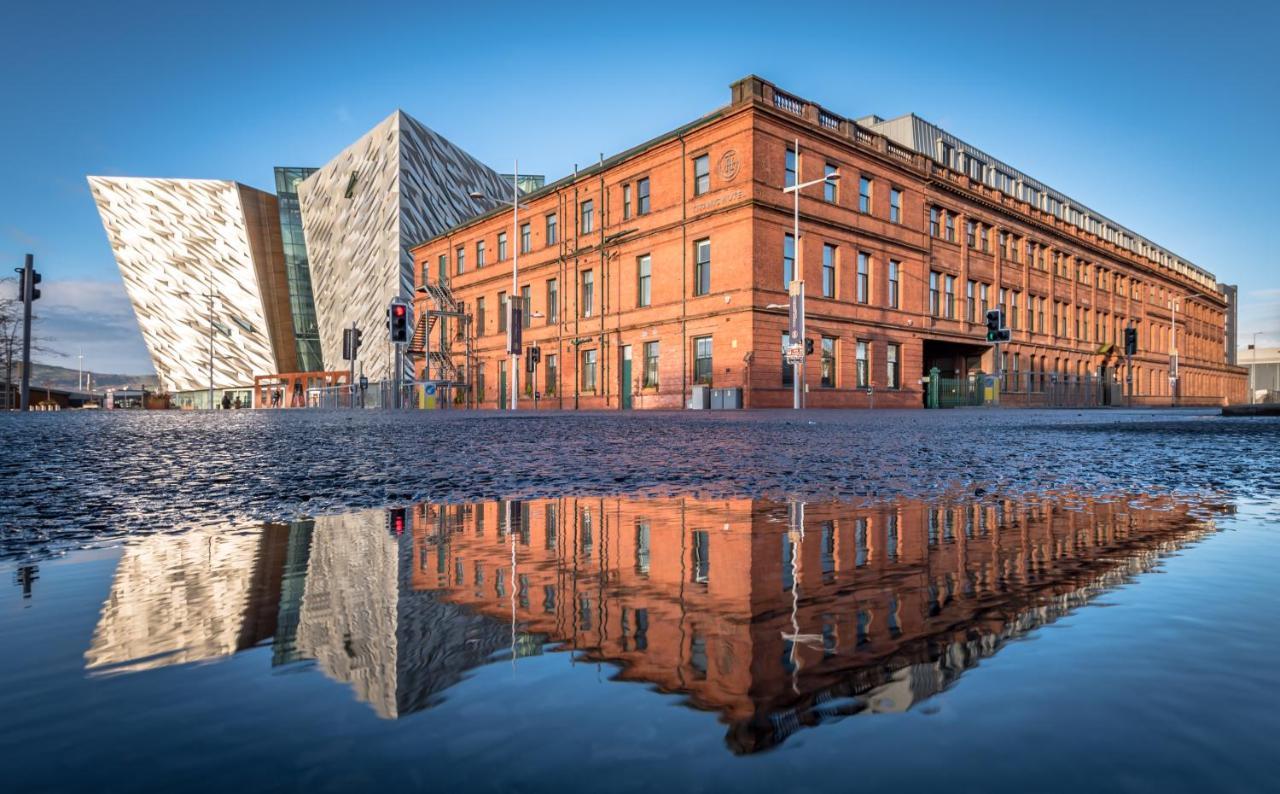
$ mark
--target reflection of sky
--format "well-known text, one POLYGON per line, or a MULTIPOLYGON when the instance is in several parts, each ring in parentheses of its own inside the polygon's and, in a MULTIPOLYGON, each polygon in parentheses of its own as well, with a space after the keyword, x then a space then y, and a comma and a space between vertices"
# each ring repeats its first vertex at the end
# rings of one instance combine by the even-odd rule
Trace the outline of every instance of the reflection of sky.
POLYGON ((1269 661, 1277 650, 1255 611, 1240 606, 1274 601, 1280 536, 1255 516, 1224 520, 1233 530, 1162 561, 1163 576, 1145 576, 1106 592, 1105 606, 1074 611, 1028 641, 1009 644, 921 707, 871 720, 841 720, 787 742, 781 751, 738 760, 724 751, 724 727, 702 711, 670 708, 672 699, 612 681, 618 668, 567 654, 549 654, 474 668, 430 708, 398 721, 380 720, 369 706, 352 702, 351 690, 306 673, 306 664, 271 669, 271 647, 250 648, 217 664, 185 664, 126 675, 84 676, 83 657, 113 586, 119 550, 78 554, 42 564, 32 597, 24 606, 9 564, 0 569, 0 631, 7 648, 0 660, 0 748, 26 747, 21 757, 6 757, 9 782, 18 787, 146 779, 177 785, 198 771, 204 788, 243 788, 264 774, 320 789, 382 784, 465 786, 479 772, 496 789, 551 778, 562 788, 611 788, 600 781, 643 780, 647 785, 686 788, 689 780, 714 780, 717 786, 842 786, 856 773, 860 785, 879 789, 946 779, 965 789, 1002 790, 1077 790, 1094 781, 1141 769, 1145 783, 1168 790, 1204 790, 1222 782, 1225 767, 1242 790, 1264 790, 1271 774, 1261 766, 1273 734, 1264 730, 1277 711, 1280 674, 1269 661))

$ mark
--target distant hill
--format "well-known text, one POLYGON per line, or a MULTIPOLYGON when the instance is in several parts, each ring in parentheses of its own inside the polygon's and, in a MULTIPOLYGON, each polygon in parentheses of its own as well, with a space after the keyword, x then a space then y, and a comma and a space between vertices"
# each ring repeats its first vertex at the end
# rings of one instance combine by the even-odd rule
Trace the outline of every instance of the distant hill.
MULTIPOLYGON (((53 388, 68 389, 74 390, 77 386, 77 369, 37 363, 33 363, 30 382, 33 389, 47 385, 53 388)), ((160 388, 158 378, 154 375, 135 375, 100 373, 91 373, 91 387, 93 391, 100 392, 109 388, 120 388, 142 386, 152 390, 160 388)), ((20 382, 21 375, 20 366, 14 366, 14 382, 20 382)), ((0 383, 3 379, 4 373, 0 371, 0 383)))

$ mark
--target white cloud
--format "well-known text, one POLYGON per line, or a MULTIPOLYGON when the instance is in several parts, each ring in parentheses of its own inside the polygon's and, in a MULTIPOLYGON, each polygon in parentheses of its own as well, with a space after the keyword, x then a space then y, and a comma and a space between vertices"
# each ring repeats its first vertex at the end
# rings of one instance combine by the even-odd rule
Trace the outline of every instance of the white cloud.
POLYGON ((121 281, 80 280, 46 281, 40 285, 42 297, 34 306, 38 320, 32 335, 42 340, 42 345, 60 355, 33 355, 33 359, 63 366, 74 366, 83 351, 85 368, 94 372, 117 374, 152 374, 153 368, 139 330, 134 312, 121 281))

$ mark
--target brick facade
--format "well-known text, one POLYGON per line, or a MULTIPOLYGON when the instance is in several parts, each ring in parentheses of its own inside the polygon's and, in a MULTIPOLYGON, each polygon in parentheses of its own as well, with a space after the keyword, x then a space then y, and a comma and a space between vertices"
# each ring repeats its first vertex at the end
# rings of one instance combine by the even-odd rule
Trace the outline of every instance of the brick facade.
MULTIPOLYGON (((1106 372, 1123 378, 1123 326, 1138 325, 1140 351, 1134 362, 1136 402, 1169 403, 1170 301, 1177 301, 1182 402, 1214 404, 1243 398, 1245 371, 1224 363, 1225 300, 1219 292, 894 143, 753 77, 735 83, 730 106, 522 198, 520 223, 529 227, 529 249, 519 253, 519 284, 529 289, 523 343, 543 351, 537 379, 541 408, 610 409, 624 406, 622 374, 630 356, 630 404, 636 408, 681 408, 698 378, 717 388, 742 388, 746 407, 790 407, 793 395, 783 367, 782 341, 787 328, 784 241, 793 223, 792 195, 784 193, 789 148, 799 138, 798 181, 820 179, 829 164, 840 170, 832 197, 823 183, 802 190, 797 271, 806 283, 807 334, 816 349, 805 365, 806 404, 813 407, 913 407, 923 405, 922 379, 932 367, 957 378, 997 367, 978 304, 968 315, 967 284, 987 285, 989 308, 996 308, 1003 288, 1012 337, 1004 369, 1020 373, 1012 390, 1035 388, 1050 378, 1106 372), (698 288, 699 252, 710 250, 709 290, 698 288), (640 298, 644 257, 649 269, 647 306, 640 298), (953 311, 942 293, 948 275, 954 279, 953 311), (867 212, 860 207, 862 178, 870 180, 867 212), (657 371, 646 366, 646 352, 657 342, 657 371), (940 281, 937 307, 930 292, 931 273, 940 281), (548 216, 555 214, 556 240, 548 241, 548 216), (554 317, 549 293, 552 281, 559 297, 554 317), (866 261, 866 282, 860 286, 859 256, 866 261), (823 272, 828 245, 833 267, 823 272), (890 354, 898 357, 892 384, 890 354), (710 365, 697 358, 709 348, 710 365)), ((496 211, 470 221, 413 249, 418 284, 439 281, 442 257, 446 283, 476 321, 469 358, 452 348, 476 389, 464 403, 497 408, 507 360, 500 305, 511 290, 511 258, 522 238, 509 211, 496 211)), ((520 372, 521 408, 535 407, 520 372)), ((417 293, 418 315, 431 304, 427 294, 417 293)))

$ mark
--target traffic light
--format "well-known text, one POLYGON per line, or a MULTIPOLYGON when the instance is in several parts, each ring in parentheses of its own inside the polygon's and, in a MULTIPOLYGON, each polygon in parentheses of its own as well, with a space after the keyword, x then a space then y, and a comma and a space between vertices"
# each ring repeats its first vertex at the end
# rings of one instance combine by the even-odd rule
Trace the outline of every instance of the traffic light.
POLYGON ((535 345, 528 348, 526 359, 526 372, 530 373, 534 373, 540 360, 540 347, 535 345))
POLYGON ((805 338, 805 355, 808 356, 813 354, 815 349, 814 340, 811 338, 805 338))
POLYGON ((348 328, 343 330, 343 360, 352 361, 356 360, 362 341, 362 331, 355 328, 348 328))
POLYGON ((393 343, 408 343, 409 336, 408 305, 401 301, 396 300, 391 303, 388 311, 389 340, 393 343))
POLYGON ((992 342, 1006 342, 1010 340, 1010 330, 1004 327, 1004 322, 1003 311, 998 308, 987 311, 985 318, 987 332, 986 337, 987 341, 992 342))
POLYGON ((1124 330, 1124 344, 1125 354, 1128 356, 1136 355, 1138 351, 1137 346, 1137 328, 1133 327, 1126 327, 1124 330))
MULTIPOLYGON (((18 301, 25 301, 27 288, 26 279, 26 272, 25 268, 16 268, 15 270, 19 275, 19 282, 18 301)), ((31 272, 32 278, 31 301, 41 298, 41 291, 33 286, 42 282, 42 276, 33 269, 31 272)))

